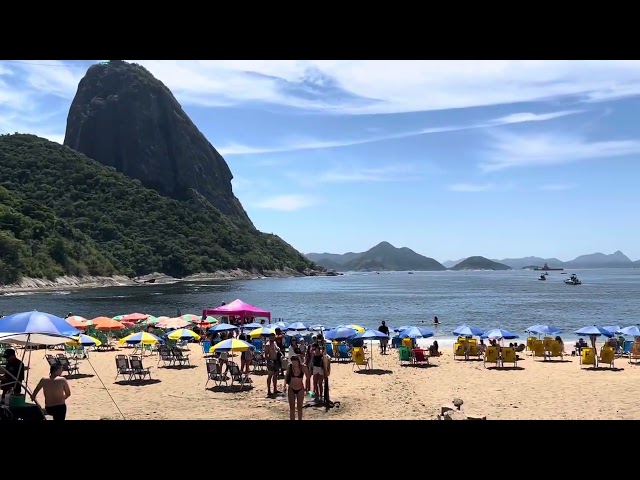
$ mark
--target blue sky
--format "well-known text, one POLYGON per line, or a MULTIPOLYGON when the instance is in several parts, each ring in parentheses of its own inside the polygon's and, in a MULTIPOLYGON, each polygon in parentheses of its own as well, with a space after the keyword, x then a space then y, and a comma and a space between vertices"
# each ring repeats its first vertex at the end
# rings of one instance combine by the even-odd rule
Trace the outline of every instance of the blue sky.
MULTIPOLYGON (((584 253, 622 251, 635 260, 640 258, 640 196, 636 193, 640 178, 640 121, 640 61, 146 61, 138 60, 171 89, 188 114, 225 158, 234 174, 234 190, 259 230, 276 233, 302 252, 330 252, 363 251, 384 240, 440 260, 476 255, 499 258, 535 255, 567 260, 584 253)), ((0 61, 0 133, 30 132, 62 143, 67 115, 78 82, 92 61, 0 61)))

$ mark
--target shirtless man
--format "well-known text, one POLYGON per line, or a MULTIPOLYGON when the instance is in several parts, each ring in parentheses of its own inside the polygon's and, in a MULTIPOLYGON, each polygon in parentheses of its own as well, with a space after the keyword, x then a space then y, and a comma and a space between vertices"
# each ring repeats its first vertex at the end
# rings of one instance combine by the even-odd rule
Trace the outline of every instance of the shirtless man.
POLYGON ((42 378, 34 390, 31 398, 34 402, 38 393, 43 389, 45 400, 45 409, 47 414, 52 416, 54 420, 65 420, 66 416, 67 408, 65 403, 71 394, 67 380, 62 376, 62 365, 56 364, 51 366, 49 377, 42 378))
POLYGON ((265 350, 267 361, 267 380, 268 396, 272 396, 271 385, 273 382, 273 395, 279 393, 277 390, 277 385, 278 373, 281 368, 281 362, 279 356, 280 350, 276 342, 276 338, 275 334, 270 334, 268 343, 265 348, 265 350))

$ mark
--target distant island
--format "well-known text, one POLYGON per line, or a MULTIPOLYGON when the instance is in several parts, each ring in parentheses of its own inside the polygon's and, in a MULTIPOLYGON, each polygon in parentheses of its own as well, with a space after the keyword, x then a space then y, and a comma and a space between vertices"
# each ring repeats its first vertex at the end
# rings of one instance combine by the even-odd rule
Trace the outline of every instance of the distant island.
POLYGON ((528 269, 542 269, 546 263, 550 269, 587 269, 610 268, 640 268, 640 260, 634 262, 620 251, 610 254, 597 253, 579 256, 573 260, 564 262, 556 258, 528 257, 518 258, 509 258, 501 260, 491 259, 481 256, 468 257, 453 261, 447 260, 441 263, 432 258, 424 256, 408 248, 397 248, 387 242, 383 242, 366 252, 348 252, 344 254, 328 253, 308 253, 304 255, 316 264, 327 269, 340 272, 353 271, 412 271, 477 270, 492 270, 496 271, 528 269), (384 256, 379 255, 384 251, 384 256))

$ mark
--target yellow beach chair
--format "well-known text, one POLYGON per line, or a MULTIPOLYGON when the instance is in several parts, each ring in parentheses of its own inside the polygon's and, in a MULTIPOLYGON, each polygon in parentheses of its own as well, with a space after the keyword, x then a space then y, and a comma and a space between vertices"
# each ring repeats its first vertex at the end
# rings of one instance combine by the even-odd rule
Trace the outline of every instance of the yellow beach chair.
POLYGON ((517 367, 517 355, 515 349, 511 347, 503 347, 502 350, 501 364, 503 368, 505 363, 513 364, 514 367, 517 367))
POLYGON ((640 359, 640 343, 636 342, 631 345, 629 353, 629 362, 630 364, 634 363, 638 363, 640 359))
POLYGON ((365 370, 371 368, 370 362, 370 358, 367 358, 362 347, 354 347, 352 350, 352 358, 353 360, 352 371, 356 366, 359 370, 364 368, 365 370))
POLYGON ((547 353, 547 357, 549 358, 560 357, 561 361, 563 358, 564 353, 563 350, 563 345, 562 345, 558 342, 554 340, 549 345, 550 349, 547 353))
POLYGON ((544 361, 545 360, 546 360, 544 345, 543 341, 539 340, 535 340, 532 345, 533 358, 535 359, 537 357, 542 357, 544 361))
POLYGON ((595 369, 597 366, 597 360, 594 349, 590 347, 585 347, 581 349, 580 365, 592 365, 595 369))
POLYGON ((600 354, 598 358, 598 367, 603 363, 609 365, 609 368, 614 368, 615 352, 615 348, 608 346, 603 346, 601 349, 600 354))
POLYGON ((466 343, 461 343, 459 342, 454 344, 454 360, 458 357, 466 358, 465 357, 465 349, 466 343))
POLYGON ((538 339, 535 337, 528 337, 526 343, 526 350, 531 351, 533 350, 533 343, 538 339))
POLYGON ((500 360, 498 347, 490 346, 485 349, 483 365, 486 369, 486 363, 492 363, 499 367, 500 360))
POLYGON ((553 338, 549 337, 544 337, 542 341, 543 341, 543 344, 545 352, 551 351, 551 343, 555 341, 553 338))
POLYGON ((468 356, 471 357, 478 357, 480 354, 477 342, 473 341, 474 342, 469 342, 468 349, 468 356))

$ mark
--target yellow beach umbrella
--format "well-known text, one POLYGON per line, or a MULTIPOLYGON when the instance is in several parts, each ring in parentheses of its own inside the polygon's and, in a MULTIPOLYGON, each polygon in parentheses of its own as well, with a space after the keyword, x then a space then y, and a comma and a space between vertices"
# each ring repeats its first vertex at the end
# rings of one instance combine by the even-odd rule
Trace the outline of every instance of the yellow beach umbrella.
POLYGON ((89 346, 99 346, 103 343, 98 339, 88 335, 81 334, 81 335, 70 337, 74 340, 66 343, 67 346, 77 347, 82 346, 84 347, 89 346))
POLYGON ((346 325, 345 328, 350 328, 355 330, 359 333, 363 333, 366 329, 363 327, 358 325, 352 324, 348 325, 346 325))
POLYGON ((146 332, 138 332, 129 335, 121 339, 119 342, 122 345, 126 343, 135 345, 139 344, 148 345, 154 345, 160 342, 160 338, 150 333, 146 332))
POLYGON ((266 327, 261 327, 251 331, 248 335, 252 338, 259 338, 260 336, 264 336, 275 335, 275 328, 268 327, 264 326, 266 327))
POLYGON ((255 348, 254 346, 248 343, 241 340, 235 339, 229 339, 218 343, 209 349, 209 353, 224 352, 244 352, 255 348))
POLYGON ((179 329, 169 333, 166 337, 172 340, 189 340, 191 339, 200 340, 200 336, 193 331, 188 329, 179 329))

